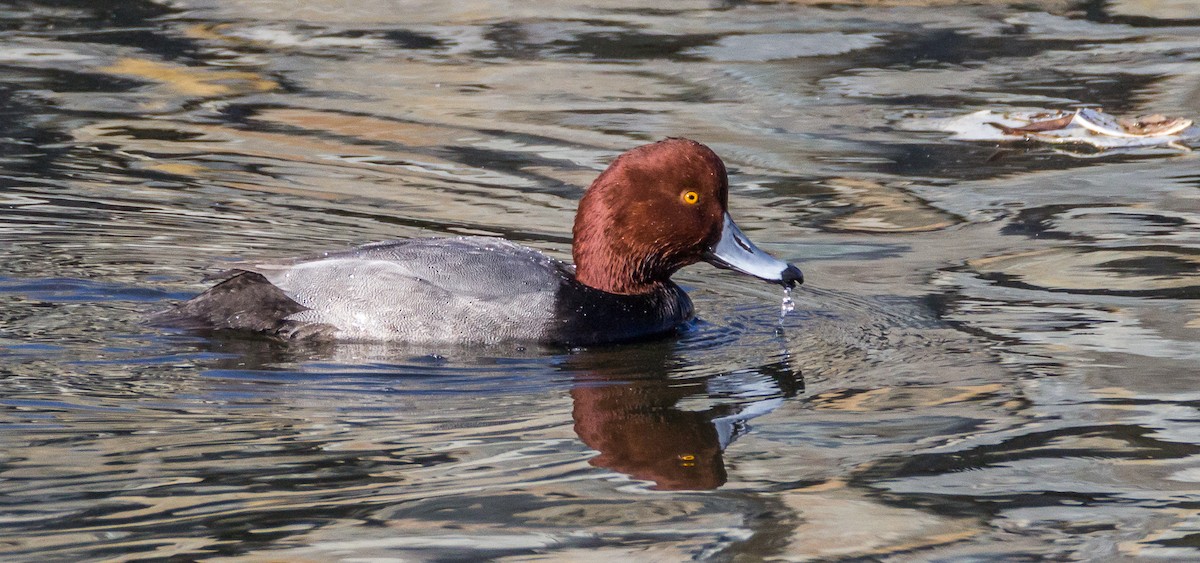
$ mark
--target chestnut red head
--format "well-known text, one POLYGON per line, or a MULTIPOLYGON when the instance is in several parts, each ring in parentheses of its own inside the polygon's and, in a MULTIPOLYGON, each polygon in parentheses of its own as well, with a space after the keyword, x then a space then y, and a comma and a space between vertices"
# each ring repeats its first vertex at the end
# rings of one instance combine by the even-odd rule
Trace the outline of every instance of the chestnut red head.
POLYGON ((802 280, 799 270, 758 250, 740 231, 727 215, 728 181, 725 165, 716 154, 703 144, 683 138, 670 138, 659 142, 635 148, 619 156, 592 184, 581 201, 576 215, 573 252, 578 281, 594 288, 618 294, 646 294, 663 286, 677 269, 703 260, 789 286, 802 280))

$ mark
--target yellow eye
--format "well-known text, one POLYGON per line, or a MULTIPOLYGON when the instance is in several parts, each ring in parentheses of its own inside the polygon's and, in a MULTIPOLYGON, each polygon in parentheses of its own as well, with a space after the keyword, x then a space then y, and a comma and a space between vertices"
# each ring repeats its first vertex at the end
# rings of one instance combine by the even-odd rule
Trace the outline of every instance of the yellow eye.
POLYGON ((685 191, 681 196, 682 201, 688 204, 696 204, 699 199, 699 194, 694 191, 685 191))

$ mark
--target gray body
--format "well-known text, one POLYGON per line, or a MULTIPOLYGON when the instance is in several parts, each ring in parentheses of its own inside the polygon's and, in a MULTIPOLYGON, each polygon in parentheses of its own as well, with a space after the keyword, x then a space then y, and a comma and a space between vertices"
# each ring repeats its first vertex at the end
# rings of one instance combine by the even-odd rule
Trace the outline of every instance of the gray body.
POLYGON ((225 281, 197 297, 155 317, 156 323, 186 328, 251 330, 288 338, 317 338, 366 341, 395 341, 419 344, 530 341, 559 344, 590 344, 630 340, 670 332, 692 317, 692 304, 684 292, 672 283, 649 295, 616 295, 585 286, 574 280, 574 268, 534 250, 496 237, 464 237, 449 239, 419 239, 374 243, 344 251, 281 263, 244 263, 229 272, 225 281))
POLYGON ((429 343, 452 341, 486 343, 514 340, 545 340, 548 319, 553 316, 555 297, 568 271, 565 265, 531 249, 498 238, 468 237, 452 239, 424 239, 376 243, 289 264, 252 264, 238 268, 260 274, 306 310, 289 315, 286 320, 331 326, 335 339, 429 343))

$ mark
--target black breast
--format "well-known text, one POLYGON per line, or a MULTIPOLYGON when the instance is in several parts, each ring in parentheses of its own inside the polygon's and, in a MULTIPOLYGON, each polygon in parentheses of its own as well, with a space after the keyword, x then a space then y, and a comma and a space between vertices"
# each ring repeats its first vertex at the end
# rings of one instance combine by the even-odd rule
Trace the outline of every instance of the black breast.
POLYGON ((685 292, 672 282, 658 291, 643 295, 624 295, 609 293, 589 287, 570 278, 564 280, 555 302, 555 318, 548 332, 548 339, 551 343, 567 345, 586 345, 624 342, 654 337, 674 332, 684 323, 693 318, 693 304, 685 292))

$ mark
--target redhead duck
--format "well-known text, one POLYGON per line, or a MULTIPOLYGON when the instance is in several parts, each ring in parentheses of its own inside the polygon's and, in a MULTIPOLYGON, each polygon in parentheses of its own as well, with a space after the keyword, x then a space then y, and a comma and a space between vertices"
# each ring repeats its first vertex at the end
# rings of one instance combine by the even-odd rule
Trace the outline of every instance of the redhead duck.
POLYGON ((672 332, 693 317, 692 301, 669 277, 680 268, 701 261, 790 287, 804 281, 800 270, 761 251, 741 232, 727 212, 728 178, 721 159, 704 144, 681 138, 671 138, 622 153, 591 185, 579 204, 573 231, 573 267, 536 251, 498 238, 480 237, 438 238, 380 242, 314 257, 275 263, 238 264, 217 286, 154 317, 155 324, 202 330, 228 329, 261 332, 287 339, 309 338, 427 343, 494 343, 504 341, 528 341, 552 344, 585 345, 634 340, 672 332))

